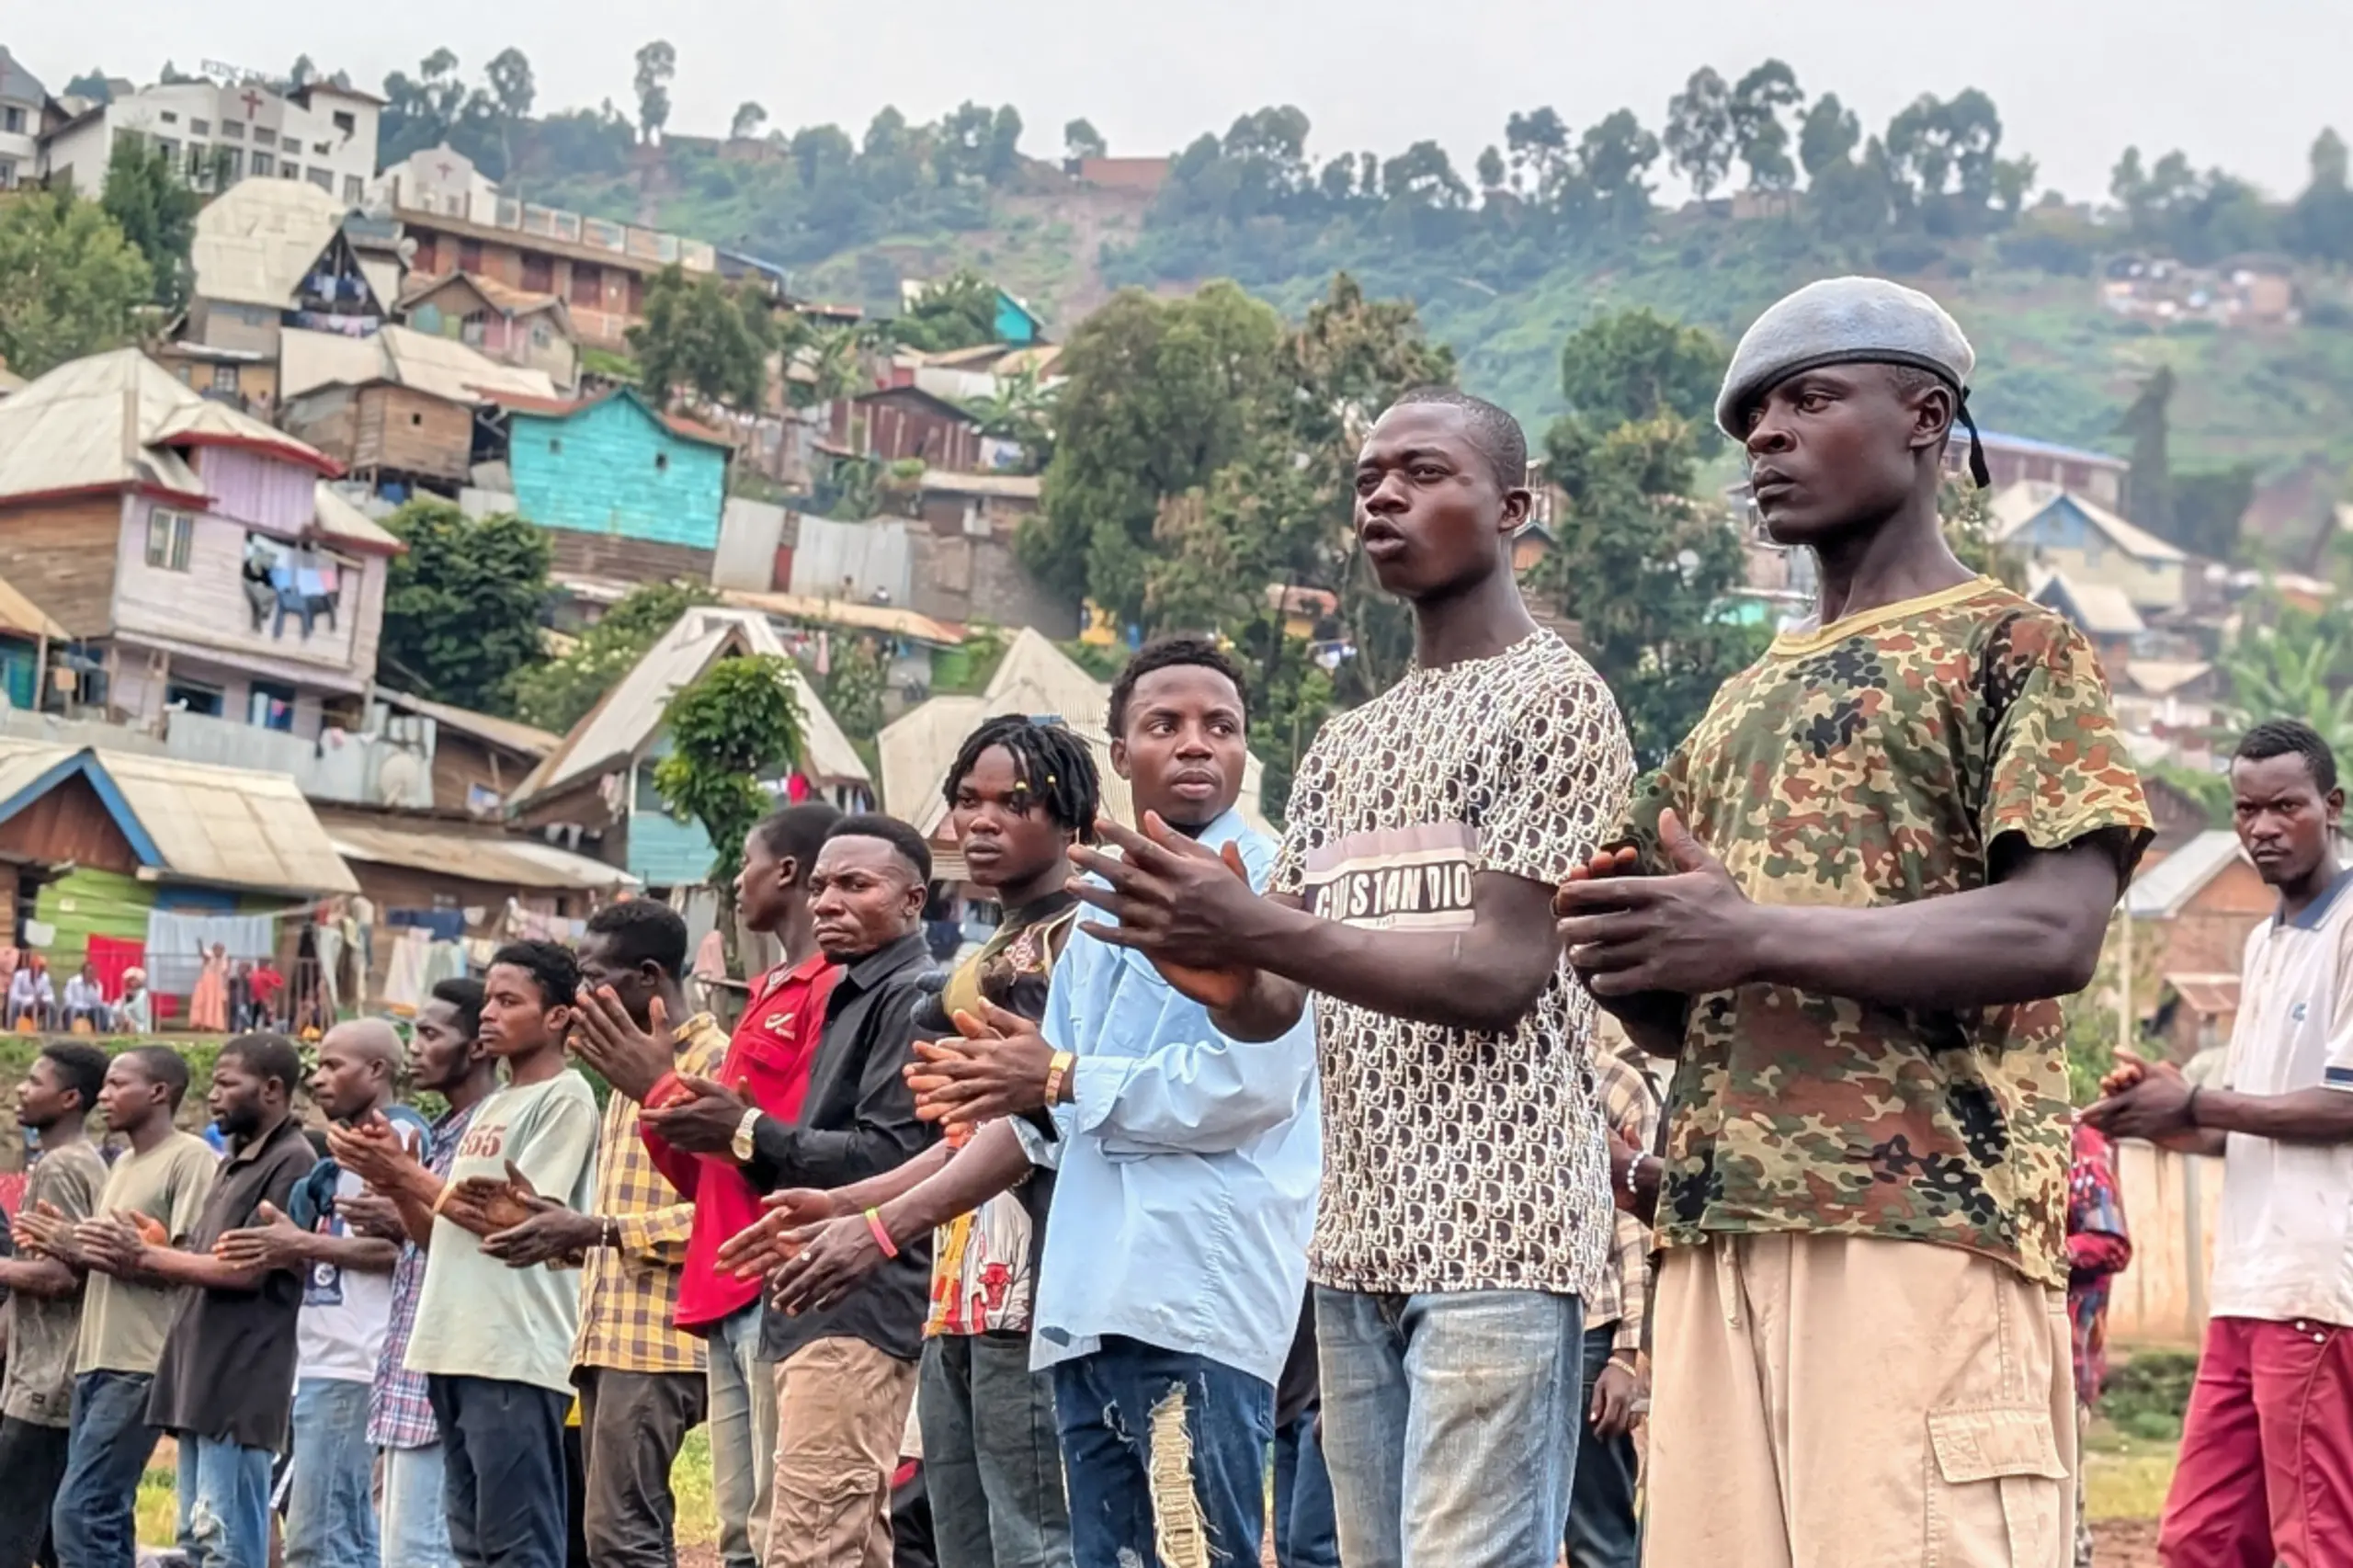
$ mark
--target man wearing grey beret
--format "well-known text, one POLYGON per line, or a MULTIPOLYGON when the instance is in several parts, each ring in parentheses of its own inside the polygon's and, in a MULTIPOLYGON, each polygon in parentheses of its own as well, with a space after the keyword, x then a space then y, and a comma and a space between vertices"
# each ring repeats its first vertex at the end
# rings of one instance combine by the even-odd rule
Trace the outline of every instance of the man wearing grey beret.
POLYGON ((1639 1042, 1680 1060, 1659 1194, 1647 1562, 1738 1568, 1848 1563, 2060 1567, 2071 1558, 2075 1451, 2064 1242, 2072 1121, 2058 1001, 2091 979, 2109 914, 2151 830, 2091 648, 2062 617, 1967 569, 1947 547, 1937 506, 1948 444, 1966 413, 1974 354, 1955 320, 1924 293, 1851 277, 1810 285, 1768 310, 1739 343, 1716 410, 1719 425, 1746 449, 1754 503, 1773 539, 1818 555, 1820 613, 1726 685, 1665 767, 1636 789, 1621 845, 1573 874, 1555 902, 1571 962, 1639 1042))

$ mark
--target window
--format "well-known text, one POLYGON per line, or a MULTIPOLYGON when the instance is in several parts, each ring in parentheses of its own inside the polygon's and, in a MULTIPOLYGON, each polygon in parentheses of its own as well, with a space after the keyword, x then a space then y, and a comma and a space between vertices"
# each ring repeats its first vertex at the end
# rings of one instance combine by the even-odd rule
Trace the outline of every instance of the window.
POLYGON ((0 128, 11 133, 21 133, 25 131, 26 118, 24 109, 17 107, 9 107, 0 113, 0 128))
POLYGON ((632 274, 628 278, 627 291, 627 310, 630 314, 642 316, 643 312, 644 279, 643 275, 632 274))
POLYGON ((571 298, 573 303, 592 307, 601 305, 603 294, 601 270, 592 264, 574 263, 572 269, 571 298))
POLYGON ((188 513, 155 508, 149 515, 145 554, 147 564, 159 569, 182 572, 188 570, 191 550, 193 517, 188 513))
POLYGON ((257 177, 268 177, 275 173, 275 160, 272 154, 256 150, 251 155, 251 174, 257 177))
POLYGON ((334 152, 334 144, 330 142, 321 142, 313 144, 313 153, 323 156, 329 155, 334 152))
POLYGON ((409 416, 412 426, 421 426, 423 422, 421 412, 412 412, 409 416))
POLYGON ((218 147, 216 152, 222 172, 223 185, 234 183, 243 176, 244 149, 230 147, 218 147))
POLYGON ((217 717, 222 713, 223 693, 221 687, 189 681, 173 681, 166 684, 165 698, 167 707, 176 707, 189 713, 217 717))
POLYGON ((167 124, 178 124, 178 116, 176 111, 168 110, 163 110, 160 115, 162 122, 167 124))
POLYGON ((563 451, 563 445, 561 437, 551 437, 548 444, 548 449, 551 455, 560 455, 563 451))
POLYGON ((478 272, 483 268, 483 256, 482 244, 479 240, 462 239, 460 244, 458 264, 460 270, 467 272, 478 272))
POLYGON ((181 144, 176 139, 167 138, 159 138, 157 143, 166 163, 176 165, 180 161, 181 144))
POLYGON ((219 128, 221 136, 233 140, 244 140, 245 136, 245 127, 243 121, 223 120, 219 128))
POLYGON ((16 165, 13 161, 0 160, 0 188, 13 187, 16 184, 16 165))
POLYGON ((222 364, 213 367, 211 381, 211 390, 217 393, 234 395, 239 392, 239 376, 237 369, 233 365, 222 364))
POLYGON ((657 472, 666 472, 669 466, 669 455, 665 452, 656 452, 654 463, 657 472))
POLYGON ((522 256, 521 276, 521 287, 528 291, 545 293, 552 292, 554 289, 553 264, 551 256, 541 254, 527 254, 522 256))
POLYGON ((309 171, 309 181, 332 196, 334 189, 334 170, 314 165, 309 171))
POLYGON ((344 185, 344 199, 347 204, 358 205, 365 200, 364 181, 358 176, 346 176, 344 185))
POLYGON ((356 134, 356 119, 352 111, 335 111, 332 116, 332 121, 335 129, 347 138, 356 134))
POLYGON ((210 173, 210 149, 202 143, 191 142, 188 146, 186 163, 188 179, 191 185, 200 184, 210 173))
POLYGON ((416 238, 412 262, 415 270, 420 275, 434 276, 439 272, 437 236, 420 233, 416 238))
POLYGON ((290 687, 257 679, 251 683, 248 696, 247 721, 250 724, 282 733, 291 733, 294 727, 296 694, 290 687))
POLYGON ((279 165, 280 177, 290 180, 301 178, 301 171, 298 163, 289 160, 282 160, 279 165))
POLYGON ((268 127, 254 126, 252 134, 254 142, 261 146, 275 146, 277 141, 275 131, 268 127))
POLYGON ((201 119, 191 119, 188 126, 189 135, 194 136, 205 136, 210 134, 211 128, 209 120, 201 119))

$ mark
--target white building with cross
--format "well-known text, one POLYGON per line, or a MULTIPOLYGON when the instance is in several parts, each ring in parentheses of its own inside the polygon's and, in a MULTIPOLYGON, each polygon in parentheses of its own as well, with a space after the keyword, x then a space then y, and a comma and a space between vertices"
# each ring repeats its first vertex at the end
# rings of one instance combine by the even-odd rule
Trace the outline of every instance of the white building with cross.
POLYGON ((69 178, 74 189, 93 197, 101 189, 113 148, 121 139, 136 137, 161 148, 199 188, 222 189, 253 176, 306 181, 351 207, 362 205, 375 178, 381 97, 319 81, 282 97, 255 83, 200 80, 149 87, 67 120, 41 138, 42 168, 52 181, 69 178))

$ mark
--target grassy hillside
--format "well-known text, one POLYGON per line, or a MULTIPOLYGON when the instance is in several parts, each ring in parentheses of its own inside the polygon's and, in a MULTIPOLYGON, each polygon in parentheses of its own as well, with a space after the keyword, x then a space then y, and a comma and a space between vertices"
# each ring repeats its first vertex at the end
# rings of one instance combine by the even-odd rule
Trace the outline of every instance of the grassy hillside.
POLYGON ((2353 465, 2353 321, 2341 279, 2314 276, 2306 291, 2324 304, 2302 327, 2234 331, 2197 324, 2158 334, 2102 309, 2094 278, 2006 264, 1996 239, 1886 246, 1855 260, 1822 251, 1778 219, 1739 223, 1717 216, 1660 216, 1640 238, 1534 258, 1482 236, 1452 252, 1391 243, 1361 226, 1239 229, 1217 238, 1155 229, 1146 199, 1074 185, 1037 165, 1011 189, 938 191, 924 205, 936 221, 918 230, 877 233, 847 248, 825 249, 808 213, 784 218, 790 166, 658 155, 627 174, 540 184, 532 199, 671 229, 788 263, 801 294, 895 311, 899 281, 972 266, 1042 309, 1059 337, 1123 282, 1176 292, 1214 276, 1231 276, 1287 311, 1302 310, 1338 267, 1355 271, 1371 293, 1415 299, 1433 335, 1458 350, 1469 387, 1505 403, 1539 431, 1559 409, 1556 357, 1563 337, 1593 314, 1641 304, 1732 335, 1787 289, 1844 268, 1888 271, 1937 293, 1960 315, 1982 355, 1974 407, 1986 427, 2120 451, 2115 424, 2137 381, 2170 363, 2180 383, 2174 407, 2175 464, 2188 469, 2249 461, 2271 472, 2318 456, 2338 469, 2353 465))

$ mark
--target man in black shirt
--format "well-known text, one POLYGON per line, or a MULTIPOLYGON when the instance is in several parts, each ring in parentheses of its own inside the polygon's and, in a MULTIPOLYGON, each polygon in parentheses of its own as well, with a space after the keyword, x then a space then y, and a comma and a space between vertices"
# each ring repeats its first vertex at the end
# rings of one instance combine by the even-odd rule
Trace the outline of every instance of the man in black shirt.
MULTIPOLYGON (((761 1190, 843 1187, 903 1165, 930 1143, 935 1131, 916 1119, 904 1070, 912 1058, 915 1012, 934 971, 921 929, 931 858, 920 835, 897 819, 862 814, 846 818, 832 828, 811 873, 812 909, 819 948, 845 971, 832 992, 801 1113, 790 1123, 759 1112, 726 1087, 693 1078, 681 1081, 689 1097, 642 1113, 642 1125, 680 1147, 700 1146, 711 1128, 726 1128, 747 1179, 761 1190)), ((779 1435, 767 1568, 892 1568, 887 1496, 915 1385, 929 1279, 929 1237, 895 1248, 892 1261, 834 1307, 792 1316, 770 1311, 764 1320, 761 1358, 777 1365, 779 1435)))
POLYGON ((303 1281, 289 1267, 238 1267, 215 1256, 213 1248, 226 1232, 256 1225, 265 1202, 282 1211, 316 1157, 292 1112, 293 1095, 304 1074, 297 1047, 281 1035, 249 1034, 233 1038, 221 1050, 209 1098, 210 1112, 232 1148, 185 1251, 146 1240, 127 1222, 107 1229, 84 1245, 107 1254, 118 1273, 188 1287, 167 1335, 149 1400, 148 1422, 179 1440, 179 1517, 197 1568, 267 1568, 271 1465, 288 1437, 303 1281))

